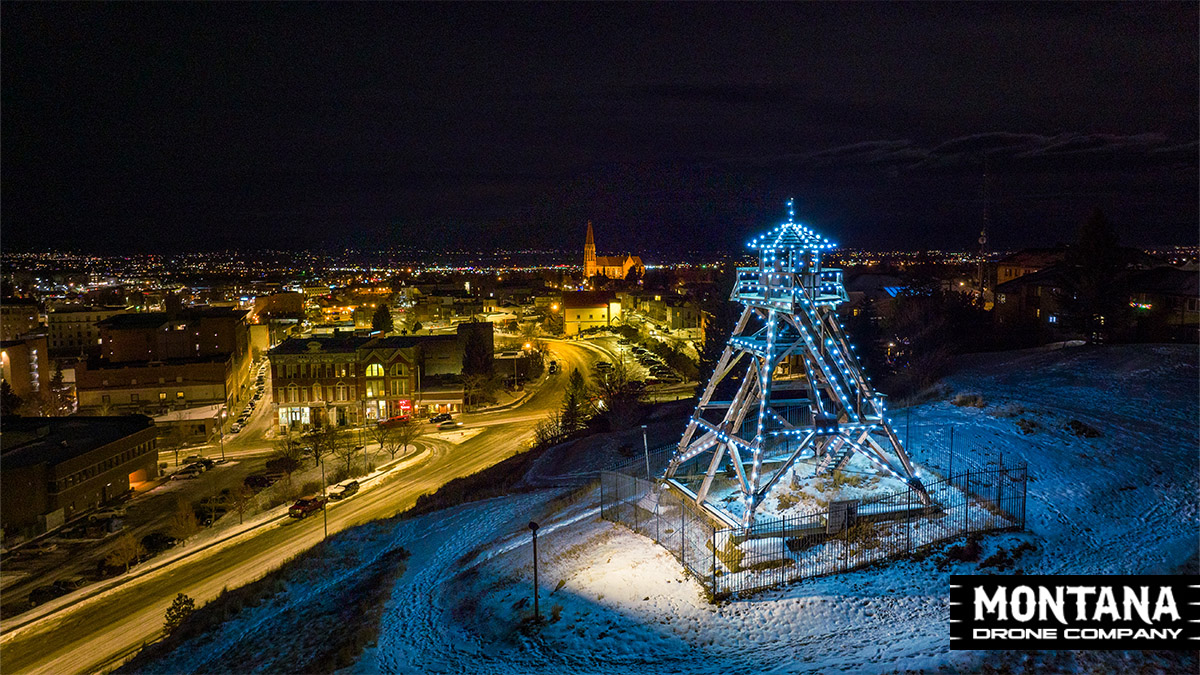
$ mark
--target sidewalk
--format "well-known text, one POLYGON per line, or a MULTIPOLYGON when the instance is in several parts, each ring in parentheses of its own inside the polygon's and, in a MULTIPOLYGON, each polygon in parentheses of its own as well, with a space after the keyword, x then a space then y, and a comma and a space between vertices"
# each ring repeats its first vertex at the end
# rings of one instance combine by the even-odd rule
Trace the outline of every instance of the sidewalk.
POLYGON ((547 380, 547 374, 544 370, 535 382, 527 384, 519 394, 512 401, 483 408, 476 409, 469 412, 465 412, 464 415, 468 415, 489 414, 512 409, 521 405, 531 396, 536 393, 547 380))

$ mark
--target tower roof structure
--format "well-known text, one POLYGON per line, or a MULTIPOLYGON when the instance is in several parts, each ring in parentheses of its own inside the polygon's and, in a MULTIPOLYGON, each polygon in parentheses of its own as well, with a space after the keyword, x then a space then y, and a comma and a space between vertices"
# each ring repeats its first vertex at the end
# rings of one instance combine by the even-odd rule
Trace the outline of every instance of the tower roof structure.
POLYGON ((923 486, 886 416, 884 397, 871 387, 836 316, 835 308, 847 299, 840 269, 823 268, 820 254, 834 245, 794 219, 793 203, 789 201, 789 220, 749 242, 760 253, 758 266, 739 268, 731 297, 745 307, 666 471, 663 480, 727 522, 748 530, 754 527, 756 509, 783 476, 798 469, 797 461, 811 461, 814 474, 842 469, 856 456, 863 457, 881 473, 906 483, 927 499, 923 486), (732 400, 719 400, 713 395, 724 381, 738 382, 732 400), (724 493, 714 500, 714 483, 734 477, 724 493))

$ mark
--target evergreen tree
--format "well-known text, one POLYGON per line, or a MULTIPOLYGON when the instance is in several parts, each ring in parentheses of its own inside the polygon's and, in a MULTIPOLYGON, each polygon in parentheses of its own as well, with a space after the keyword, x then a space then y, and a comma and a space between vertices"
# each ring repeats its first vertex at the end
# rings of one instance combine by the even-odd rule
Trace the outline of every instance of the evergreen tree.
POLYGON ((387 303, 381 303, 375 312, 372 318, 372 329, 386 333, 393 332, 394 328, 390 308, 387 303))
POLYGON ((493 374, 494 365, 492 352, 480 332, 472 329, 467 332, 464 347, 463 374, 468 375, 480 375, 489 376, 493 374))
POLYGON ((0 380, 0 416, 4 416, 15 415, 21 406, 23 401, 14 391, 6 380, 0 380))
POLYGON ((195 611, 195 604, 193 599, 183 593, 179 593, 171 605, 166 612, 164 624, 164 634, 169 635, 177 629, 195 611))
POLYGON ((1079 230, 1076 242, 1069 247, 1066 259, 1066 285, 1058 298, 1069 325, 1088 339, 1105 340, 1127 322, 1129 311, 1123 254, 1118 238, 1109 221, 1099 209, 1095 209, 1079 230))
POLYGON ((583 376, 577 369, 573 369, 568 381, 563 400, 560 422, 561 431, 568 434, 583 428, 587 421, 586 408, 588 403, 586 385, 583 376))

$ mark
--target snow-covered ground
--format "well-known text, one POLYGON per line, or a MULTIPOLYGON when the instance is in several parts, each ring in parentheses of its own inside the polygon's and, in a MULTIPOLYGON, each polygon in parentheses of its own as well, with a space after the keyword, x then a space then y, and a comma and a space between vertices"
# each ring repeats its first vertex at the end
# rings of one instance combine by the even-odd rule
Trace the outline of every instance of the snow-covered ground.
POLYGON ((1007 550, 1015 561, 1005 572, 935 555, 817 579, 715 605, 706 602, 700 587, 662 547, 621 527, 598 519, 597 492, 548 489, 470 504, 394 524, 389 543, 413 552, 385 607, 380 638, 348 671, 358 673, 590 673, 865 672, 977 670, 986 663, 1053 671, 1194 672, 1195 655, 1145 656, 1135 653, 1058 653, 1031 656, 949 650, 948 581, 956 573, 1099 574, 1176 573, 1195 556, 1200 525, 1197 469, 1200 372, 1195 348, 1142 345, 975 356, 946 381, 952 392, 980 394, 982 407, 958 406, 943 398, 896 415, 899 434, 909 434, 915 459, 934 471, 946 471, 949 428, 955 425, 955 470, 1026 460, 1030 475, 1026 532, 986 536, 980 560, 1007 550), (532 552, 527 522, 539 521, 539 573, 542 625, 532 626, 532 552), (1078 435, 1085 427, 1100 432, 1094 439, 1078 435))

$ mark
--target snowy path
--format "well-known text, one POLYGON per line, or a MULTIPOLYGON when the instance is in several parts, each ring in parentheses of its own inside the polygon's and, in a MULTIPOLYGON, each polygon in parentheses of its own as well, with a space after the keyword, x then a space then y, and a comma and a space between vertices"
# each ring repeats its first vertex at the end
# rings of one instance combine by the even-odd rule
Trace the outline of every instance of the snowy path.
MULTIPOLYGON (((978 668, 982 654, 949 651, 947 590, 949 574, 976 572, 975 564, 958 564, 939 571, 932 560, 899 562, 876 569, 819 579, 717 606, 708 604, 677 562, 652 542, 594 517, 594 498, 552 508, 553 490, 469 505, 398 525, 395 539, 415 553, 386 610, 380 644, 366 651, 352 672, 609 673, 683 672, 718 673, 752 669, 767 672, 887 672, 911 669, 978 668), (542 613, 551 620, 537 630, 521 630, 521 620, 530 613, 531 555, 525 524, 532 517, 541 521, 539 541, 542 613), (558 508, 551 518, 538 518, 539 510, 558 508)), ((1025 352, 986 359, 948 379, 955 391, 979 391, 988 401, 983 410, 936 402, 913 409, 913 428, 957 425, 958 467, 987 468, 1003 454, 1006 462, 1025 460, 1030 468, 1027 532, 988 537, 984 555, 1028 541, 1038 547, 1017 563, 1028 573, 1170 573, 1194 551, 1198 529, 1196 359, 1184 348, 1140 347, 1059 353, 1025 352), (1079 438, 1062 427, 1071 420, 1081 421, 1104 434, 1096 439, 1079 438), (1017 418, 1036 422, 1034 433, 1022 433, 1017 418)))

